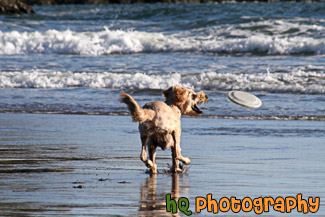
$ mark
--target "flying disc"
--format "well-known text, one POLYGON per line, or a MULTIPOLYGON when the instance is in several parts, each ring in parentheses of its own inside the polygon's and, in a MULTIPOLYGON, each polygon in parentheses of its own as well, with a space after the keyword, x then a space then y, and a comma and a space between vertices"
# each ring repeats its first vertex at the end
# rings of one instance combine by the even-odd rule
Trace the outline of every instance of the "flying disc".
POLYGON ((250 108, 257 108, 261 106, 262 104, 261 100, 259 98, 252 94, 246 92, 240 91, 230 91, 228 94, 228 98, 233 102, 239 105, 250 108))

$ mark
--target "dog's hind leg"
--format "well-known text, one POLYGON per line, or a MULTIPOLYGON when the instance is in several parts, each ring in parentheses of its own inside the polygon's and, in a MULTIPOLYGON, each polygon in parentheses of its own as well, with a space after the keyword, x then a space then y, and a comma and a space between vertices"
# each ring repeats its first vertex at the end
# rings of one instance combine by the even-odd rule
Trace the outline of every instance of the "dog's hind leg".
POLYGON ((157 146, 155 145, 151 139, 149 139, 148 147, 149 153, 149 158, 151 161, 153 165, 151 168, 151 172, 154 174, 157 173, 156 157, 156 150, 157 146))
POLYGON ((145 164, 148 168, 152 168, 153 166, 153 165, 152 161, 147 158, 147 155, 146 146, 148 142, 148 136, 146 135, 141 135, 142 150, 141 151, 140 157, 141 161, 145 163, 145 164))

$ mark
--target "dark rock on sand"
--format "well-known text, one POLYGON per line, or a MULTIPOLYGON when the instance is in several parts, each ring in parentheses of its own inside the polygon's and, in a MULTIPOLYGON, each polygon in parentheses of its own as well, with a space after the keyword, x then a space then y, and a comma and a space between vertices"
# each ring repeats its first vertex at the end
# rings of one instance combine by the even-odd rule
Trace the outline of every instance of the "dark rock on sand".
MULTIPOLYGON (((67 4, 127 4, 148 3, 197 3, 216 2, 220 3, 231 2, 269 2, 282 1, 280 0, 252 0, 254 1, 248 0, 21 0, 24 2, 29 5, 46 5, 67 4)), ((286 0, 289 1, 302 1, 306 2, 315 1, 323 1, 321 0, 286 0)))
POLYGON ((30 5, 47 5, 66 4, 127 4, 146 3, 156 3, 160 2, 165 3, 178 3, 176 2, 185 3, 194 3, 207 2, 210 0, 22 0, 26 3, 30 5))
POLYGON ((24 2, 29 5, 49 5, 66 4, 107 4, 111 3, 111 0, 21 0, 24 2))
MULTIPOLYGON (((195 3, 216 2, 227 2, 227 0, 21 0, 30 5, 47 5, 68 4, 129 4, 148 3, 195 3)), ((240 0, 234 0, 237 1, 242 1, 240 0)), ((264 1, 268 1, 270 0, 266 0, 264 1)))
POLYGON ((28 14, 35 13, 34 10, 25 3, 20 0, 0 0, 0 14, 21 14, 26 13, 28 14))

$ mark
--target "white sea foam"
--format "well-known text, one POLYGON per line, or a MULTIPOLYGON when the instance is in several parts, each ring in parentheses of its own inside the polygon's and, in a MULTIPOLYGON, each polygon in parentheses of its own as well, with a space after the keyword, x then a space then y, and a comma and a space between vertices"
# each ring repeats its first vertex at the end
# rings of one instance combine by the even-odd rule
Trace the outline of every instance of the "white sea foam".
POLYGON ((162 33, 158 33, 134 31, 112 30, 106 28, 102 31, 98 32, 81 32, 50 30, 43 32, 20 32, 16 31, 8 32, 0 32, 0 54, 4 55, 9 54, 28 54, 37 53, 60 54, 87 55, 93 56, 120 53, 167 52, 182 52, 191 51, 225 53, 253 53, 278 54, 282 55, 308 53, 311 54, 325 54, 325 37, 314 37, 307 35, 298 35, 290 37, 286 35, 268 35, 261 33, 252 34, 251 31, 228 29, 226 34, 235 35, 241 35, 241 37, 223 37, 219 30, 211 31, 204 37, 197 35, 186 35, 186 32, 179 34, 169 35, 162 33))
POLYGON ((298 68, 289 73, 272 73, 268 71, 264 73, 255 74, 235 73, 217 73, 213 72, 207 73, 203 73, 198 76, 186 78, 182 81, 186 83, 196 84, 199 88, 203 89, 222 90, 235 90, 258 91, 278 92, 291 93, 312 93, 321 94, 325 93, 325 74, 320 72, 310 71, 312 72, 307 72, 302 68, 298 68))
POLYGON ((163 75, 148 75, 144 73, 137 73, 133 74, 127 73, 119 73, 103 72, 99 73, 91 72, 80 72, 42 71, 38 70, 18 72, 0 72, 0 88, 54 88, 77 87, 107 88, 118 89, 126 88, 139 89, 164 89, 174 85, 182 85, 193 89, 214 90, 236 90, 259 91, 275 92, 294 93, 300 93, 325 94, 325 75, 322 71, 325 69, 317 70, 310 70, 314 67, 308 66, 294 69, 290 72, 286 73, 279 73, 267 71, 264 73, 255 74, 235 73, 224 73, 208 72, 198 73, 194 75, 182 75, 179 73, 175 73, 163 75))
POLYGON ((84 72, 80 73, 53 71, 41 71, 37 70, 35 71, 13 72, 0 72, 0 88, 53 88, 76 87, 108 88, 123 88, 146 89, 146 88, 153 89, 157 89, 166 88, 173 85, 181 83, 181 75, 177 73, 163 76, 151 75, 147 75, 143 73, 125 74, 105 72, 101 73, 88 73, 84 72))

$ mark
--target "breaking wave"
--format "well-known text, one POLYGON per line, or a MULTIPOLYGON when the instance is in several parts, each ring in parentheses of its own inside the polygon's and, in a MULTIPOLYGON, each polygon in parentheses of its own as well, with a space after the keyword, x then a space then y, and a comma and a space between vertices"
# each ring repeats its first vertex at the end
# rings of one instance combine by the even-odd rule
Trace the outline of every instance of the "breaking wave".
POLYGON ((325 38, 299 34, 289 35, 284 34, 270 35, 260 32, 253 34, 243 26, 234 29, 234 27, 224 30, 219 30, 227 27, 221 27, 201 30, 207 34, 203 36, 195 31, 189 33, 185 32, 174 34, 135 31, 133 30, 111 30, 107 28, 99 32, 76 32, 69 30, 62 31, 54 30, 48 30, 44 32, 20 32, 16 31, 6 32, 0 32, 0 55, 23 54, 51 54, 82 55, 91 56, 117 54, 143 53, 164 52, 186 52, 190 51, 235 54, 256 54, 277 55, 308 54, 312 55, 325 54, 325 38))
POLYGON ((147 74, 138 72, 133 74, 129 73, 95 72, 73 72, 69 71, 65 72, 59 71, 39 70, 16 72, 0 72, 0 88, 55 88, 78 87, 104 88, 119 89, 125 88, 128 89, 164 89, 174 85, 182 85, 189 88, 195 89, 212 90, 216 91, 221 90, 234 90, 261 91, 285 93, 325 94, 325 75, 322 68, 317 70, 312 66, 295 68, 289 73, 277 72, 271 72, 268 70, 264 73, 255 74, 241 73, 227 73, 205 72, 195 74, 185 75, 178 73, 172 73, 163 75, 147 74))

